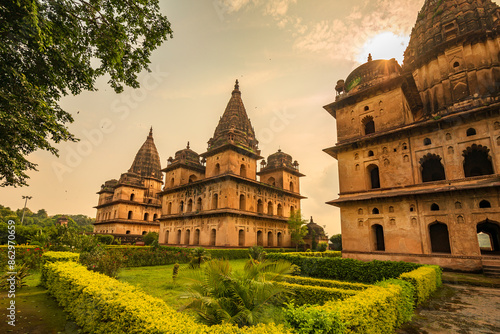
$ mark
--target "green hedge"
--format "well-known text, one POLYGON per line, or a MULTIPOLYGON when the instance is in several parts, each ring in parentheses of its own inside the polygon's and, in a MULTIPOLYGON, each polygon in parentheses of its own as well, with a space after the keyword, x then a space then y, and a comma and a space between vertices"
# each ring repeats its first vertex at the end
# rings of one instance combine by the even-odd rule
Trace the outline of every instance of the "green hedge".
POLYGON ((298 256, 294 254, 269 254, 268 258, 276 260, 285 260, 300 267, 302 275, 318 278, 338 280, 371 284, 387 279, 399 277, 402 273, 409 272, 422 266, 423 265, 405 262, 383 261, 374 260, 369 262, 365 262, 357 260, 344 258, 298 256))
POLYGON ((319 279, 308 277, 292 276, 286 275, 283 276, 283 280, 288 283, 295 284, 305 285, 318 286, 330 288, 334 288, 348 290, 363 290, 372 286, 370 285, 359 283, 353 283, 333 280, 319 279))
POLYGON ((45 286, 46 282, 47 274, 47 269, 46 264, 50 263, 61 262, 79 262, 80 253, 64 252, 48 251, 42 254, 42 259, 41 276, 40 281, 40 285, 45 286))
POLYGON ((442 285, 442 269, 438 266, 433 265, 431 266, 424 266, 410 272, 401 274, 400 279, 408 282, 412 284, 415 290, 415 294, 414 299, 416 304, 418 305, 425 301, 436 289, 442 285))
POLYGON ((405 281, 398 279, 389 279, 375 284, 379 286, 387 287, 391 284, 397 285, 401 287, 401 292, 396 307, 397 315, 395 327, 398 328, 404 323, 410 321, 414 313, 415 305, 414 300, 415 290, 413 286, 409 283, 405 281))
POLYGON ((343 300, 356 294, 359 291, 341 289, 337 288, 332 288, 320 286, 293 284, 285 282, 276 282, 277 285, 292 293, 290 299, 294 304, 299 305, 309 304, 310 305, 322 305, 327 302, 334 300, 343 300))
MULTIPOLYGON (((359 292, 355 295, 342 301, 334 301, 328 302, 321 306, 305 306, 297 307, 291 304, 285 311, 285 317, 289 325, 298 333, 303 334, 326 333, 357 333, 368 334, 393 333, 399 323, 404 322, 404 314, 397 309, 403 303, 401 300, 407 297, 402 293, 403 289, 400 284, 388 284, 385 287, 375 286, 359 292), (312 319, 309 321, 303 321, 308 319, 312 319)), ((411 302, 411 295, 408 297, 411 302)))
POLYGON ((71 316, 84 332, 99 334, 114 333, 155 334, 166 333, 177 334, 181 333, 230 334, 272 334, 291 333, 280 326, 269 324, 245 328, 241 328, 231 325, 221 325, 209 327, 195 322, 193 318, 187 314, 177 312, 160 299, 148 295, 141 290, 135 287, 99 273, 89 271, 81 265, 71 262, 57 262, 47 264, 47 287, 49 292, 71 316))
MULTIPOLYGON (((25 264, 31 269, 37 269, 40 267, 42 260, 42 255, 44 251, 42 247, 31 245, 15 245, 15 254, 16 264, 25 264)), ((9 252, 8 245, 0 245, 0 264, 6 264, 8 259, 9 252)))

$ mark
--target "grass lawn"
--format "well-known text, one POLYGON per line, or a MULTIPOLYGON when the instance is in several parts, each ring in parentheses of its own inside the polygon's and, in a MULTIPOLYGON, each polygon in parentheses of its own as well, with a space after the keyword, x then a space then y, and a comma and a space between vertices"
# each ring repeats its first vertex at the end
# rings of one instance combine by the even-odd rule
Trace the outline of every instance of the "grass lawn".
POLYGON ((1 316, 0 329, 0 333, 28 333, 33 334, 68 333, 78 333, 78 326, 74 323, 66 319, 66 313, 60 308, 55 300, 47 294, 47 290, 37 286, 40 281, 40 272, 35 272, 27 277, 26 281, 28 285, 16 291, 15 301, 16 309, 16 326, 14 327, 7 324, 7 309, 11 300, 3 290, 0 295, 0 318, 1 316))
MULTIPOLYGON (((176 282, 173 281, 172 275, 174 265, 154 266, 124 268, 120 270, 118 277, 119 280, 141 288, 145 292, 150 295, 164 300, 167 304, 176 309, 186 304, 187 300, 184 296, 186 293, 186 284, 189 284, 189 280, 196 276, 196 271, 188 268, 188 264, 180 264, 179 273, 176 282)), ((229 261, 233 269, 237 271, 243 270, 245 263, 249 260, 245 259, 229 261)))

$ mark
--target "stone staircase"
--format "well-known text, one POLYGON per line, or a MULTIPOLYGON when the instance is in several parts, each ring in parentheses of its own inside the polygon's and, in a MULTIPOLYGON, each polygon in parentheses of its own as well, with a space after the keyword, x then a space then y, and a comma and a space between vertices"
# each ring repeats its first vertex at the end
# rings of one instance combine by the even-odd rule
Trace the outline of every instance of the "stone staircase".
POLYGON ((495 277, 499 277, 500 279, 500 256, 483 256, 482 259, 483 268, 483 272, 486 276, 495 277))

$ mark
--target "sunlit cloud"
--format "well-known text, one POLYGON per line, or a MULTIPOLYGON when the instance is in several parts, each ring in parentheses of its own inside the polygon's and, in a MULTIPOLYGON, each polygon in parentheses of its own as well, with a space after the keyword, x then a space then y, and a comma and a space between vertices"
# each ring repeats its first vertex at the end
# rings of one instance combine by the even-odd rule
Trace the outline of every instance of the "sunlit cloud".
POLYGON ((356 60, 361 63, 366 62, 368 53, 372 55, 373 59, 388 59, 395 58, 401 65, 403 60, 403 55, 409 40, 409 36, 398 36, 391 32, 383 32, 366 41, 366 42, 358 54, 356 60))

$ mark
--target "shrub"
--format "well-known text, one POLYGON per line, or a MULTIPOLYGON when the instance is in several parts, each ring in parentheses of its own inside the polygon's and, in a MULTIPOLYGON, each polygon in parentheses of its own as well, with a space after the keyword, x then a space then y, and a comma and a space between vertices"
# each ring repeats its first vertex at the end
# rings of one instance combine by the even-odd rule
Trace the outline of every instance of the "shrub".
POLYGON ((155 240, 158 241, 158 238, 159 236, 157 232, 150 232, 143 236, 143 240, 145 245, 151 245, 155 240))
POLYGON ((347 282, 332 280, 319 279, 307 277, 303 277, 291 276, 285 275, 287 276, 283 276, 283 280, 288 283, 304 285, 319 286, 330 288, 334 288, 346 290, 363 290, 372 286, 360 283, 355 283, 347 282))
MULTIPOLYGON (((44 251, 43 248, 33 245, 15 245, 15 257, 16 263, 21 264, 26 264, 29 269, 39 269, 42 263, 42 255, 44 251)), ((10 254, 9 251, 9 246, 5 245, 0 245, 0 264, 6 264, 8 260, 8 256, 12 255, 13 250, 11 245, 10 254)))
POLYGON ((306 306, 296 307, 293 303, 286 306, 288 307, 284 309, 285 319, 290 326, 295 329, 294 333, 303 334, 339 334, 344 333, 344 327, 340 320, 338 313, 331 312, 318 308, 313 308, 306 306))
POLYGON ((350 290, 344 290, 342 289, 308 285, 292 284, 284 282, 278 282, 277 285, 287 291, 291 292, 292 294, 289 299, 295 303, 293 304, 302 305, 306 304, 315 305, 323 305, 325 302, 335 300, 343 300, 356 294, 356 291, 350 290))
POLYGON ((172 277, 174 281, 176 280, 178 275, 179 269, 179 264, 177 263, 175 263, 173 267, 173 272, 172 277))
POLYGON ((400 297, 396 306, 397 316, 397 320, 395 326, 396 328, 400 326, 404 323, 410 321, 414 313, 415 304, 414 301, 414 296, 415 290, 413 286, 409 283, 399 279, 390 279, 377 283, 378 286, 387 287, 391 284, 397 285, 401 287, 400 297))
POLYGON ((232 325, 226 324, 209 327, 196 323, 192 317, 185 313, 179 313, 167 305, 164 301, 146 294, 141 290, 133 286, 98 273, 88 271, 82 266, 75 263, 52 263, 47 265, 48 269, 47 286, 49 292, 70 315, 84 332, 99 334, 115 333, 154 334, 182 334, 186 333, 221 334, 292 334, 281 326, 271 324, 245 328, 239 328, 232 325))
POLYGON ((200 268, 203 263, 210 259, 210 256, 203 247, 199 247, 191 250, 191 260, 189 263, 189 268, 193 269, 200 268))
POLYGON ((253 246, 248 249, 248 253, 251 258, 258 261, 262 261, 263 260, 265 255, 264 248, 261 246, 253 246))
POLYGON ((99 243, 102 244, 106 245, 110 245, 112 244, 114 240, 114 236, 112 235, 106 234, 108 235, 97 234, 96 236, 99 243))
POLYGON ((79 253, 63 252, 47 251, 42 256, 42 266, 40 282, 40 286, 45 286, 46 278, 47 271, 46 264, 50 263, 59 262, 78 262, 80 255, 79 253))
POLYGON ((318 244, 316 248, 318 252, 325 252, 327 250, 328 246, 329 245, 325 242, 322 242, 318 243, 318 244))
POLYGON ((81 253, 80 262, 84 265, 90 270, 102 273, 110 277, 116 277, 120 268, 121 268, 123 261, 123 257, 118 253, 111 251, 106 250, 101 247, 97 247, 93 251, 81 253))
POLYGON ((30 275, 29 272, 29 267, 25 264, 20 265, 16 265, 14 270, 7 269, 4 274, 0 276, 1 281, 0 282, 0 290, 13 290, 20 289, 27 285, 25 281, 26 277, 30 275), (10 289, 11 285, 15 285, 15 289, 10 289))
MULTIPOLYGON (((413 270, 422 266, 414 263, 387 261, 379 261, 375 260, 367 262, 352 259, 331 257, 313 257, 291 254, 268 254, 269 259, 282 259, 299 266, 303 275, 319 278, 358 282, 371 284, 385 279, 396 278, 403 273, 413 270)), ((328 252, 317 254, 328 254, 328 252)))
POLYGON ((414 298, 416 305, 420 304, 428 298, 441 284, 441 277, 442 271, 439 266, 424 266, 410 272, 404 273, 400 275, 400 279, 408 282, 412 284, 415 290, 414 298))

